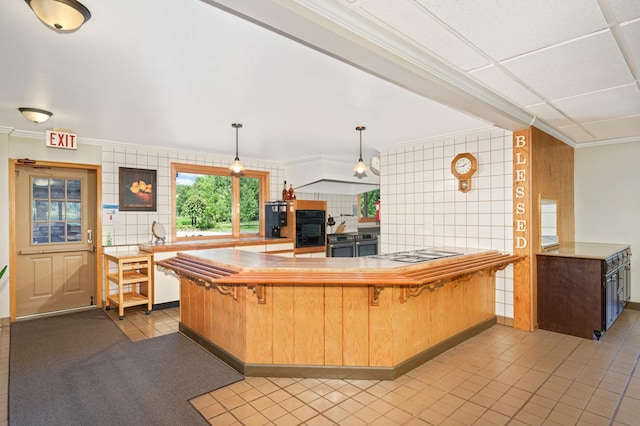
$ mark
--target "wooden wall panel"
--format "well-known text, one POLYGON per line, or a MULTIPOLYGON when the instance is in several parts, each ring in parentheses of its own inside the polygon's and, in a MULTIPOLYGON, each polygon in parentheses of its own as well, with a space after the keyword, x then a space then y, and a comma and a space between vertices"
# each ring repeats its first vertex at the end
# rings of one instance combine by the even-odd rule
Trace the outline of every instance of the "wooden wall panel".
POLYGON ((324 365, 324 286, 296 286, 294 289, 294 317, 292 325, 294 336, 294 364, 324 365))
POLYGON ((258 303, 258 299, 252 290, 247 289, 246 302, 247 317, 246 330, 246 362, 258 364, 271 364, 273 361, 273 306, 272 299, 273 290, 271 285, 267 285, 264 290, 266 303, 262 304, 258 303))
POLYGON ((343 337, 342 314, 343 298, 342 287, 338 286, 325 286, 324 291, 325 296, 324 305, 324 332, 325 340, 324 345, 325 365, 342 365, 343 361, 343 337))
POLYGON ((492 273, 480 272, 463 281, 447 281, 445 285, 431 290, 424 288, 422 292, 409 294, 398 286, 387 286, 378 295, 378 305, 371 305, 372 290, 369 286, 269 285, 265 287, 265 304, 259 303, 252 289, 238 284, 236 297, 221 293, 218 288, 199 285, 187 279, 181 279, 181 322, 196 332, 244 362, 254 364, 394 367, 446 339, 494 316, 495 279, 492 273))
POLYGON ((246 291, 243 286, 238 286, 236 295, 237 299, 230 294, 224 294, 213 287, 207 288, 205 297, 211 297, 210 311, 211 315, 209 321, 215 341, 224 349, 238 358, 243 359, 245 355, 246 291))
POLYGON ((388 366, 393 365, 393 347, 388 343, 394 340, 392 323, 393 319, 393 287, 387 287, 379 293, 377 306, 370 306, 369 311, 370 336, 369 349, 369 354, 370 366, 388 366))
POLYGON ((410 325, 407 314, 409 305, 400 302, 404 296, 403 291, 401 287, 393 287, 392 306, 393 306, 392 319, 392 334, 394 338, 392 342, 393 360, 394 364, 398 363, 398 360, 404 360, 408 358, 409 349, 408 348, 408 330, 410 325))
POLYGON ((513 133, 514 161, 514 253, 526 255, 526 259, 515 264, 514 269, 514 328, 532 331, 537 328, 537 285, 535 253, 540 250, 540 213, 538 203, 540 197, 558 200, 559 215, 558 220, 559 240, 561 244, 575 241, 574 198, 574 149, 555 138, 536 128, 532 127, 513 133))
MULTIPOLYGON (((453 313, 457 311, 462 301, 460 298, 458 286, 456 281, 447 281, 444 286, 436 289, 432 292, 427 290, 423 293, 430 303, 427 308, 430 318, 429 328, 427 330, 429 338, 428 345, 431 346, 444 340, 454 332, 458 327, 457 325, 461 318, 453 313)), ((473 304, 473 300, 467 300, 463 304, 473 304)))
MULTIPOLYGON (((407 344, 405 356, 411 357, 423 351, 425 347, 430 344, 431 337, 434 330, 433 329, 431 291, 425 290, 418 296, 408 298, 404 303, 406 306, 405 316, 406 314, 405 335, 407 344)), ((444 294, 440 291, 439 295, 444 294)))
POLYGON ((294 303, 293 286, 273 286, 273 295, 272 299, 273 307, 273 362, 276 364, 294 364, 294 336, 292 328, 294 317, 294 303))
POLYGON ((343 365, 355 366, 360 365, 365 366, 369 366, 369 327, 368 320, 369 298, 368 287, 364 286, 354 286, 343 288, 343 351, 343 365))

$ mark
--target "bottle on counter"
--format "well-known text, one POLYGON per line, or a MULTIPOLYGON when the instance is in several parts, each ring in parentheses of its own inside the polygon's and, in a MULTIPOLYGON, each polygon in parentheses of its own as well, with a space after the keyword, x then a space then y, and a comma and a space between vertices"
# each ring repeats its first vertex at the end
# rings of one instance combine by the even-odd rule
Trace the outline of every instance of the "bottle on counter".
POLYGON ((288 191, 288 199, 291 200, 295 199, 294 189, 293 188, 292 184, 290 184, 288 191))
POLYGON ((284 201, 288 199, 288 193, 286 184, 286 180, 285 179, 282 193, 282 200, 284 201))

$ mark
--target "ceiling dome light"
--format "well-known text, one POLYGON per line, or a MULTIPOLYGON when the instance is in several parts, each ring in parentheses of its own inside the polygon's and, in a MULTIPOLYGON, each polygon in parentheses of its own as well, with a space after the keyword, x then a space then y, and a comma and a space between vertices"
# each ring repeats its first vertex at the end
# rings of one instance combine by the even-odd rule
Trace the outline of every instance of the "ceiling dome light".
POLYGON ((358 161, 353 170, 356 176, 360 178, 361 178, 367 175, 366 174, 367 168, 362 158, 362 131, 366 129, 366 127, 364 126, 357 126, 356 129, 360 134, 360 155, 358 161))
POLYGON ((245 170, 244 166, 242 164, 239 159, 238 152, 238 129, 243 127, 242 124, 238 123, 233 123, 232 125, 236 130, 236 154, 234 162, 233 162, 229 168, 233 173, 238 174, 245 170))
POLYGON ((54 113, 45 110, 34 108, 18 108, 18 109, 26 119, 32 122, 37 123, 42 123, 47 121, 54 113))
POLYGON ((29 6, 41 21, 58 32, 70 32, 77 29, 90 19, 91 15, 90 11, 83 5, 75 0, 25 0, 29 6))

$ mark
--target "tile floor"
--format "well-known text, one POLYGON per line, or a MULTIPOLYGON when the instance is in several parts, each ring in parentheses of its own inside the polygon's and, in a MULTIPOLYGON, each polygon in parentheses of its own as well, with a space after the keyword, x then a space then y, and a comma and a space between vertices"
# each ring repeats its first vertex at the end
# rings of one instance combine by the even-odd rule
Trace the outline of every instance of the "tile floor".
MULTIPOLYGON (((242 381, 193 399, 191 403, 213 425, 561 425, 640 425, 640 311, 626 310, 599 342, 541 330, 531 333, 520 331, 504 325, 497 325, 426 363, 394 381, 336 380, 249 377, 242 381)), ((178 308, 155 311, 148 316, 129 307, 124 320, 118 322, 117 315, 110 314, 116 324, 134 341, 177 331, 179 316, 178 308)), ((9 336, 8 321, 0 324, 0 398, 4 399, 2 419, 6 417, 9 336)))

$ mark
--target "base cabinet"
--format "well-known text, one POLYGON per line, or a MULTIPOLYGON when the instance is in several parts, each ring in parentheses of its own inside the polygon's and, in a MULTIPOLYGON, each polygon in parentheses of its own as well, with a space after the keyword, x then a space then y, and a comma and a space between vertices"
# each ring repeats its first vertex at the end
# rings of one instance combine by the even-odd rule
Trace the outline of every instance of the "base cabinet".
POLYGON ((626 302, 631 297, 628 293, 630 273, 630 250, 628 246, 601 244, 581 244, 577 243, 569 247, 537 254, 538 328, 588 338, 599 339, 602 334, 611 327, 622 311, 626 302))

